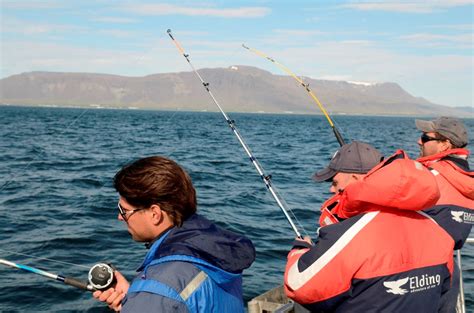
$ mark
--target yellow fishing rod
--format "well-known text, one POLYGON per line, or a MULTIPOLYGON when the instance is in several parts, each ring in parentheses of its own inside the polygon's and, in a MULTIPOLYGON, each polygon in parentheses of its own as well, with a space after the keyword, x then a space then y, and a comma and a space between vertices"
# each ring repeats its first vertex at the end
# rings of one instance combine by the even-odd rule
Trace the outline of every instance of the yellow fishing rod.
POLYGON ((298 77, 290 70, 285 66, 281 64, 272 58, 260 51, 249 47, 242 43, 243 48, 244 48, 270 61, 287 73, 302 85, 316 103, 328 121, 340 146, 344 145, 345 143, 343 138, 339 131, 335 126, 329 115, 319 100, 309 87, 309 84, 306 84, 303 80, 298 77))

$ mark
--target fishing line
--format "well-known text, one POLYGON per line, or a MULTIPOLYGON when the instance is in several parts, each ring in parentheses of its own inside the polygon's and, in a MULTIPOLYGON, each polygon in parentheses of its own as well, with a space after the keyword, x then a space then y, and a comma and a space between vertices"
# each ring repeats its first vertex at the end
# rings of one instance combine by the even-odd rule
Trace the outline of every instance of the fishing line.
MULTIPOLYGON (((24 171, 35 161, 41 156, 39 155, 35 155, 32 160, 29 161, 23 168, 18 171, 17 170, 17 174, 11 174, 10 176, 2 186, 0 186, 0 191, 2 191, 12 180, 16 178, 20 175, 23 175, 24 171)), ((69 124, 68 125, 60 134, 64 134, 66 131, 70 130, 73 125, 80 119, 81 119, 84 114, 90 110, 90 108, 88 108, 82 112, 69 124)))
POLYGON ((315 101, 319 108, 326 118, 331 127, 336 138, 338 142, 341 146, 345 144, 344 140, 338 129, 336 127, 326 110, 319 100, 313 92, 309 87, 309 84, 307 84, 300 78, 285 66, 278 62, 274 59, 268 56, 262 52, 258 50, 249 47, 242 43, 242 47, 268 60, 287 73, 292 77, 298 82, 300 83, 302 87, 306 90, 313 100, 315 101))
POLYGON ((71 265, 78 267, 87 268, 91 268, 88 266, 62 261, 57 260, 48 258, 34 256, 34 255, 17 252, 12 251, 3 249, 0 249, 0 251, 1 251, 12 254, 20 255, 35 259, 40 260, 48 261, 58 263, 60 264, 71 265))
MULTIPOLYGON (((165 121, 165 123, 170 124, 172 119, 176 116, 179 111, 176 109, 169 119, 165 121)), ((179 147, 176 146, 178 145, 174 145, 174 148, 170 150, 167 154, 168 157, 170 157, 179 147)), ((181 141, 181 140, 182 134, 181 136, 178 129, 176 129, 176 133, 179 141, 181 141)))
MULTIPOLYGON (((22 168, 15 173, 10 175, 6 180, 0 187, 0 191, 1 191, 16 178, 24 173, 29 166, 34 162, 38 160, 41 156, 42 155, 37 154, 22 168)), ((79 115, 75 117, 73 121, 67 125, 67 127, 63 129, 60 133, 56 135, 56 137, 65 133, 71 129, 73 125, 77 123, 85 114, 91 110, 91 108, 86 108, 88 109, 83 110, 79 115)), ((164 122, 166 123, 170 123, 178 111, 177 110, 164 122)), ((99 187, 99 188, 103 187, 103 185, 99 187)))
POLYGON ((289 214, 290 209, 287 208, 277 194, 274 187, 272 186, 271 177, 270 175, 266 175, 261 166, 244 141, 237 128, 234 120, 231 120, 222 108, 214 96, 209 87, 209 83, 204 81, 191 62, 189 58, 189 54, 186 54, 184 50, 177 40, 176 41, 171 32, 171 29, 168 29, 167 32, 169 36, 179 51, 184 57, 214 102, 225 119, 227 121, 228 125, 236 136, 239 142, 247 154, 251 162, 254 166, 260 176, 262 180, 284 214, 293 230, 298 237, 303 238, 289 214))
MULTIPOLYGON (((14 178, 21 175, 21 172, 23 172, 35 161, 41 156, 37 154, 23 169, 18 171, 18 174, 12 174, 9 180, 0 187, 0 191, 6 187, 14 178)), ((91 110, 89 108, 85 110, 70 123, 67 128, 63 129, 65 130, 56 136, 58 136, 64 133, 68 130, 84 116, 87 112, 91 110)), ((168 126, 172 121, 180 110, 175 110, 167 119, 162 122, 162 125, 168 126)), ((165 154, 170 156, 179 148, 175 144, 174 148, 169 152, 165 154)), ((103 182, 96 187, 97 190, 100 190, 108 182, 103 182)), ((72 218, 76 216, 81 213, 79 211, 75 211, 70 217, 72 218)), ((8 214, 6 210, 4 215, 8 216, 12 216, 12 214, 8 214)), ((53 149, 49 151, 54 151, 53 149)))

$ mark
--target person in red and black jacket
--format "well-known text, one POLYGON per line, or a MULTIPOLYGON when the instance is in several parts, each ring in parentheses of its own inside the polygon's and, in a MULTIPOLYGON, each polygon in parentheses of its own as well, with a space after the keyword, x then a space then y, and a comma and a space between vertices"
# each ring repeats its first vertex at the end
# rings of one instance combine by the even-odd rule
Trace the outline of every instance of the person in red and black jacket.
POLYGON ((431 207, 438 201, 440 194, 435 178, 427 169, 418 162, 408 159, 402 151, 380 163, 380 153, 370 145, 356 141, 343 146, 334 156, 327 168, 315 174, 316 181, 332 181, 331 191, 337 194, 326 203, 320 221, 319 237, 314 245, 308 240, 297 240, 289 254, 284 277, 284 284, 286 295, 312 312, 438 312, 442 295, 449 290, 453 264, 452 251, 455 242, 437 223, 421 210, 431 207))
POLYGON ((467 131, 462 121, 449 117, 441 117, 433 121, 415 120, 417 128, 423 132, 418 142, 420 149, 420 158, 417 160, 431 170, 437 180, 441 195, 435 206, 429 210, 430 215, 452 235, 456 242, 455 249, 461 249, 474 223, 474 172, 470 169, 468 160, 469 152, 465 147, 468 143, 467 131))
MULTIPOLYGON (((433 121, 415 120, 416 126, 422 133, 418 143, 420 150, 420 158, 417 160, 431 170, 437 181, 441 195, 435 206, 425 211, 455 239, 455 250, 462 248, 471 231, 474 220, 474 172, 470 169, 468 160, 469 152, 466 148, 468 141, 467 131, 462 121, 451 117, 441 117, 433 121)), ((459 269, 455 265, 453 277, 453 287, 443 300, 444 305, 441 312, 455 312, 455 309, 460 287, 460 278, 459 269)))

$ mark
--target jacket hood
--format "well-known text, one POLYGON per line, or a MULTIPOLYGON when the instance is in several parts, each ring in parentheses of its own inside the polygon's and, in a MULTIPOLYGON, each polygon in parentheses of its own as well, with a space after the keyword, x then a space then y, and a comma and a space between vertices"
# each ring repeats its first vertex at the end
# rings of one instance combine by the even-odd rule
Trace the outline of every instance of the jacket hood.
POLYGON ((417 159, 426 166, 437 171, 440 174, 458 191, 464 196, 469 199, 474 200, 474 171, 470 170, 468 161, 469 151, 465 149, 452 149, 442 153, 417 159))
POLYGON ((431 165, 431 168, 435 170, 440 174, 459 192, 464 196, 469 199, 474 200, 474 172, 469 172, 463 171, 452 162, 446 161, 448 162, 438 162, 431 165))
POLYGON ((435 178, 426 167, 416 161, 408 159, 404 151, 400 150, 370 171, 361 181, 349 185, 342 193, 337 215, 343 218, 347 218, 370 211, 391 209, 416 211, 425 209, 435 205, 440 196, 439 189, 435 178))
POLYGON ((157 259, 172 255, 183 255, 199 259, 209 263, 225 271, 232 273, 240 273, 245 269, 249 267, 255 259, 255 249, 251 241, 246 237, 218 227, 213 223, 202 216, 195 214, 183 222, 183 226, 172 228, 165 236, 153 244, 146 259, 157 259))

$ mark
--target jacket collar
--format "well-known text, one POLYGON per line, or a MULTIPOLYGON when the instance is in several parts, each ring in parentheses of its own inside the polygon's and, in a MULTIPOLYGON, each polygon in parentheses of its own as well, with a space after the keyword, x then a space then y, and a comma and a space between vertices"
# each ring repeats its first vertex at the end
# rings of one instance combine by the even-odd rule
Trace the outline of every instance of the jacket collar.
POLYGON ((162 243, 166 238, 168 236, 172 229, 170 229, 163 233, 153 241, 151 242, 146 244, 146 246, 149 250, 146 255, 144 260, 142 264, 136 271, 140 271, 144 268, 153 260, 156 253, 162 243))
POLYGON ((467 149, 459 148, 456 149, 452 149, 436 154, 424 157, 418 158, 417 161, 425 165, 425 166, 429 166, 434 163, 444 159, 448 159, 453 162, 465 169, 469 170, 469 166, 467 162, 468 157, 470 153, 467 149))

